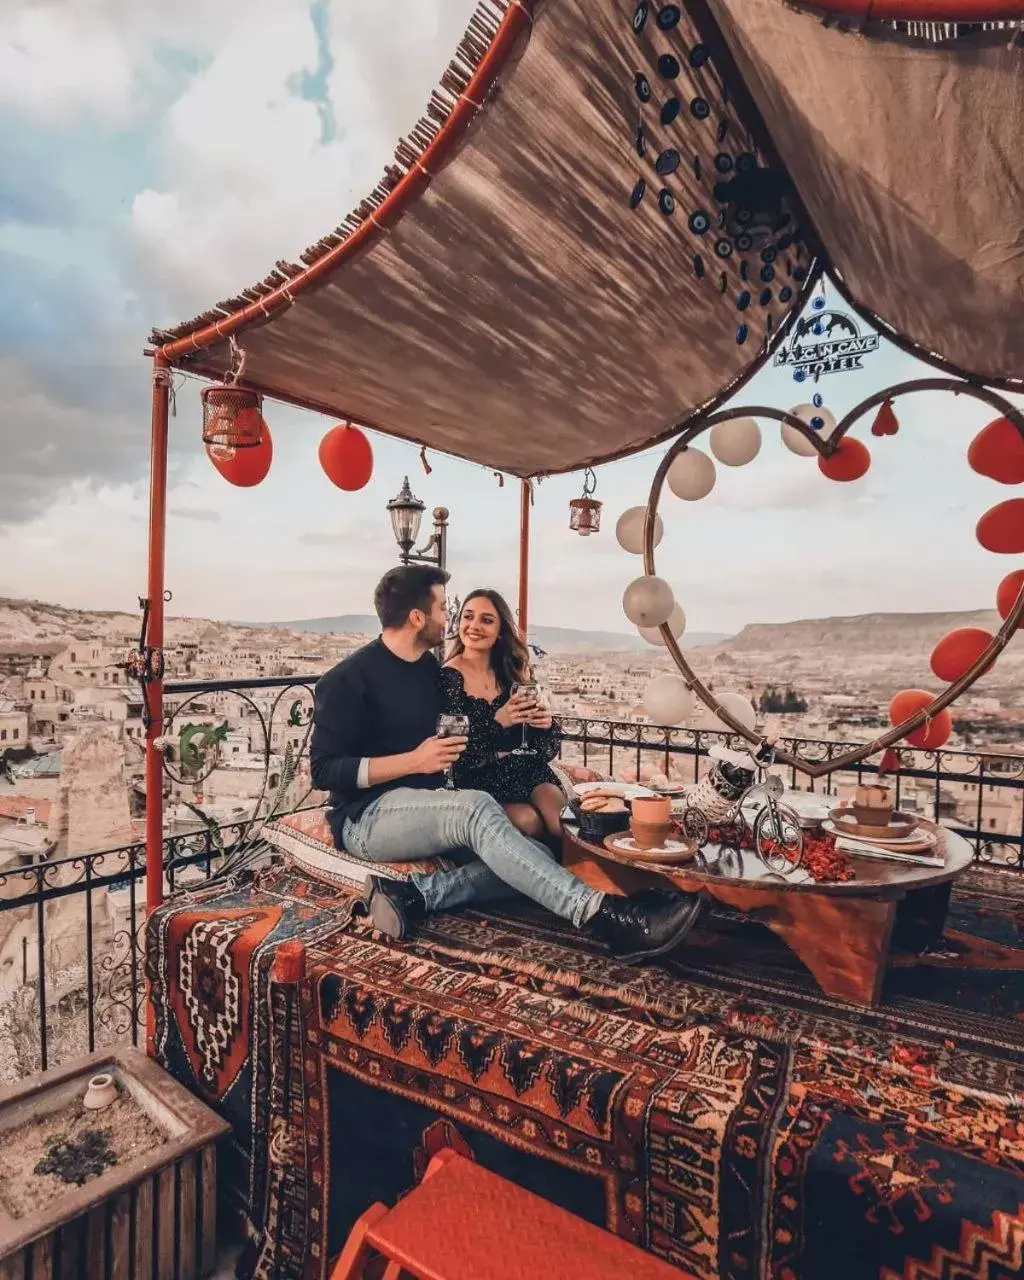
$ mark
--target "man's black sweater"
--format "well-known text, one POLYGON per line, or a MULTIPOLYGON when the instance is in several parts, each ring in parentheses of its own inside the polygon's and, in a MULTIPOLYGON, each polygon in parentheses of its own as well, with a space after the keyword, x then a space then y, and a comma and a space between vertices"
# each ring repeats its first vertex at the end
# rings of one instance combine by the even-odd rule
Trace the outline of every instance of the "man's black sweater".
POLYGON ((444 776, 415 774, 361 790, 356 783, 361 759, 409 753, 436 732, 441 705, 438 662, 431 652, 411 663, 397 656, 378 638, 339 663, 321 678, 316 687, 313 728, 310 751, 311 774, 314 787, 330 792, 329 820, 336 844, 341 848, 344 819, 356 819, 373 799, 396 787, 437 788, 444 785, 444 776))

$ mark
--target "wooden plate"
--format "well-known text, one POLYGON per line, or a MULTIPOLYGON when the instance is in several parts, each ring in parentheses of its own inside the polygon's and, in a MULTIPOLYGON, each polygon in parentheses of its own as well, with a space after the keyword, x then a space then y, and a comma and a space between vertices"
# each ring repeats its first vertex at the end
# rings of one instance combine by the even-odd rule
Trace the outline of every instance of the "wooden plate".
POLYGON ((829 812, 828 818, 837 830, 857 839, 900 840, 909 836, 918 828, 918 820, 911 815, 893 811, 891 820, 888 825, 875 825, 860 823, 849 809, 836 808, 829 812))
POLYGON ((823 830, 834 835, 839 839, 846 838, 859 842, 866 846, 897 852, 921 852, 935 848, 939 841, 938 833, 923 827, 915 830, 908 835, 886 839, 875 837, 856 835, 846 827, 840 827, 829 819, 821 825, 823 830))
POLYGON ((608 835, 604 841, 604 847, 621 859, 633 862, 647 864, 676 864, 691 861, 696 851, 694 844, 670 839, 664 848, 643 850, 638 848, 632 836, 627 832, 608 835))

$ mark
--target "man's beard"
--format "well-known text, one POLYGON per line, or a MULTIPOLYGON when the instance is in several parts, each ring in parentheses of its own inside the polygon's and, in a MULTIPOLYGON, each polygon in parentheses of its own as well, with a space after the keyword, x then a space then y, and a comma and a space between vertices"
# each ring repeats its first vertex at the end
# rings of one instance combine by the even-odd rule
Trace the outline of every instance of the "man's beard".
POLYGON ((439 646, 445 640, 446 628, 444 624, 428 619, 419 633, 419 641, 426 650, 439 646))

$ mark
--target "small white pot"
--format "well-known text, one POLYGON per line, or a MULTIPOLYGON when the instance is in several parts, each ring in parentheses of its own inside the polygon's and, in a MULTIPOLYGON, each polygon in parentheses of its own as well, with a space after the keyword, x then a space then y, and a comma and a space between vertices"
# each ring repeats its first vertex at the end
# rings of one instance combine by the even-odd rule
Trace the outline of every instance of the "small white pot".
POLYGON ((106 1073, 91 1077, 83 1101, 84 1107, 89 1110, 100 1110, 105 1108, 117 1099, 118 1095, 117 1087, 111 1074, 106 1073))

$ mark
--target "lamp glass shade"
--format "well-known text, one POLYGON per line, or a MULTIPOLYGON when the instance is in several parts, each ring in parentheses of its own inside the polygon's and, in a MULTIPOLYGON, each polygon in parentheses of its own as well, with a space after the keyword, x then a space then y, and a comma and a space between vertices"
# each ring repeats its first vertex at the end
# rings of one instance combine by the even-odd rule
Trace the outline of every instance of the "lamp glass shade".
POLYGON ((412 493, 406 476, 401 491, 387 505, 395 538, 400 548, 407 551, 414 545, 418 537, 425 504, 412 493))

